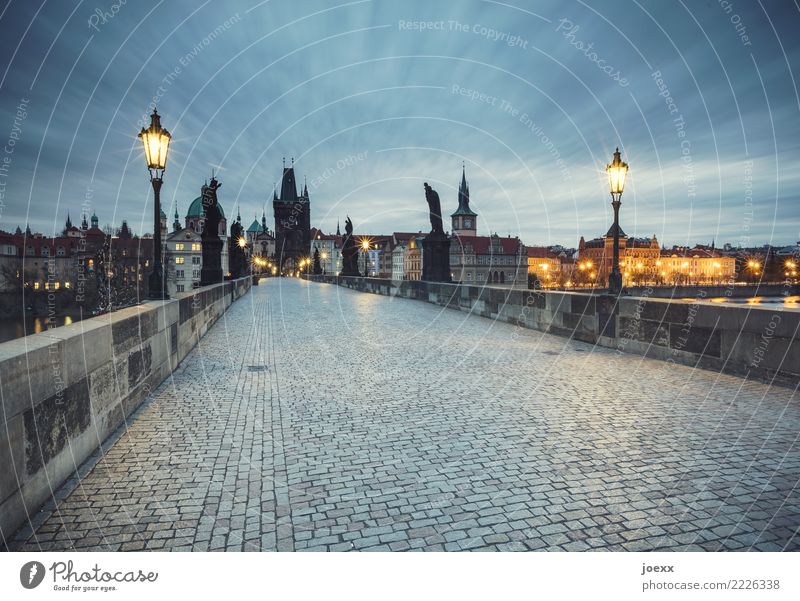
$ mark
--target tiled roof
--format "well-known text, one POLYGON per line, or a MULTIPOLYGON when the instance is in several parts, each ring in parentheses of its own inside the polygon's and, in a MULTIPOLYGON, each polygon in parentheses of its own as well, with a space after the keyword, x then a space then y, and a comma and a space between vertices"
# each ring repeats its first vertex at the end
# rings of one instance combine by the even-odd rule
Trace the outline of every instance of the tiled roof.
POLYGON ((527 256, 531 258, 558 258, 556 254, 552 252, 549 248, 545 247, 535 247, 527 246, 527 256))
POLYGON ((475 254, 490 254, 493 252, 491 246, 493 240, 498 241, 502 249, 501 254, 516 254, 520 243, 519 238, 505 238, 497 236, 453 236, 451 249, 460 246, 465 247, 470 246, 475 254))

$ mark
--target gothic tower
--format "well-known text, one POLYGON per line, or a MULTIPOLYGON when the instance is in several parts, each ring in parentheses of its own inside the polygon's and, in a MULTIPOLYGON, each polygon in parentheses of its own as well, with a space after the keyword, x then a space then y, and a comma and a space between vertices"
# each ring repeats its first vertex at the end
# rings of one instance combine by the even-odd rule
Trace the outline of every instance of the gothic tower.
POLYGON ((465 174, 465 169, 462 165, 462 179, 459 186, 458 199, 458 209, 451 215, 452 223, 452 231, 454 236, 477 236, 477 214, 470 209, 469 204, 469 188, 466 181, 465 174))
POLYGON ((310 252, 310 204, 307 186, 304 186, 303 193, 298 195, 294 169, 294 162, 292 158, 291 166, 287 168, 284 163, 279 196, 274 191, 273 200, 276 245, 275 256, 282 273, 295 270, 301 258, 307 257, 310 252))

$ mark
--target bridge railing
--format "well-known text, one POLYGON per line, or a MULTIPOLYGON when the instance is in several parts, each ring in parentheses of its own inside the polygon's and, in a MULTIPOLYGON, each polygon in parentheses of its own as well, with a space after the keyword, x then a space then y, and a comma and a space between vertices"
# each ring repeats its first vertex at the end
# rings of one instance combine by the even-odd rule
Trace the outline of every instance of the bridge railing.
POLYGON ((250 289, 251 279, 246 277, 179 294, 167 301, 152 301, 0 344, 0 385, 3 424, 0 428, 0 543, 4 542, 21 526, 28 522, 55 491, 125 420, 141 403, 178 365, 229 306, 250 289))
POLYGON ((751 378, 793 388, 800 383, 800 310, 776 308, 770 305, 710 303, 707 293, 698 293, 692 298, 669 299, 646 296, 625 296, 618 298, 609 295, 566 291, 507 289, 470 285, 355 277, 307 276, 308 280, 334 284, 360 291, 416 299, 533 329, 571 338, 629 353, 751 378))

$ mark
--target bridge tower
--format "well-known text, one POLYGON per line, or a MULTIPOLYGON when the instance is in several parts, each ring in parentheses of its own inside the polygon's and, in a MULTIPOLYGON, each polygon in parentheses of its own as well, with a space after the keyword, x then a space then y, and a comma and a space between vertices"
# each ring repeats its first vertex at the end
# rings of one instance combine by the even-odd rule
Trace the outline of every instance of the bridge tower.
POLYGON ((302 194, 298 194, 294 169, 294 160, 291 161, 291 166, 287 168, 284 159, 280 190, 280 197, 275 189, 273 195, 273 203, 275 223, 275 236, 276 242, 275 257, 281 273, 294 271, 297 267, 300 258, 307 257, 310 251, 310 204, 307 185, 304 185, 302 194))

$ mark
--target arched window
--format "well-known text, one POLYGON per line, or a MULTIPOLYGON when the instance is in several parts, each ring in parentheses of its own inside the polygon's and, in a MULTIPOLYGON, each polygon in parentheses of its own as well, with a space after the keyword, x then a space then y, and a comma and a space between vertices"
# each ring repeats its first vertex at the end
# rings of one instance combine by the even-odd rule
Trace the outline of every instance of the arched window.
POLYGON ((500 283, 505 283, 505 274, 504 272, 500 272, 500 283))

